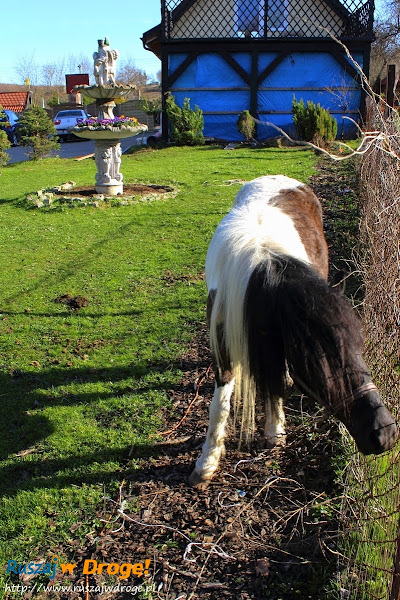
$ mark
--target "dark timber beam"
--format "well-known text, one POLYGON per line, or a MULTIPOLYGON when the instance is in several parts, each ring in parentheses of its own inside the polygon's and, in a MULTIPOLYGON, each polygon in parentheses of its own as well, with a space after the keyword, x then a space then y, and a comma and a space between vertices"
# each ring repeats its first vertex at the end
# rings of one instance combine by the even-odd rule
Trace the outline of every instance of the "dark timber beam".
POLYGON ((282 63, 284 59, 288 56, 289 52, 282 52, 274 59, 273 59, 271 63, 265 68, 263 70, 258 76, 257 81, 257 86, 261 86, 260 85, 264 79, 268 76, 282 63))
POLYGON ((247 71, 241 67, 241 66, 231 55, 228 51, 224 50, 216 49, 215 52, 221 55, 224 59, 234 70, 245 82, 251 88, 251 74, 247 73, 247 71))
MULTIPOLYGON (((191 52, 175 70, 172 74, 168 74, 168 83, 167 81, 168 88, 171 88, 175 82, 185 71, 190 65, 198 56, 199 52, 191 52)), ((167 63, 168 65, 168 60, 167 63)))

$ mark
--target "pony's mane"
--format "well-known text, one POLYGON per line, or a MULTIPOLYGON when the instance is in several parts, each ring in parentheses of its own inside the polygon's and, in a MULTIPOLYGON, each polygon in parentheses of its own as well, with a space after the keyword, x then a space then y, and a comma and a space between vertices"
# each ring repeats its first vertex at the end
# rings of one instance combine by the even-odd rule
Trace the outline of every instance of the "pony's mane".
POLYGON ((325 405, 331 408, 332 412, 341 413, 346 411, 345 402, 351 395, 358 374, 360 378, 355 385, 360 385, 362 381, 358 359, 361 354, 363 343, 360 324, 350 304, 344 296, 328 284, 308 265, 292 257, 282 256, 267 264, 258 264, 249 281, 246 297, 246 310, 250 357, 249 368, 253 378, 260 381, 260 392, 264 395, 279 393, 286 368, 285 361, 295 381, 303 381, 325 405), (264 344, 264 357, 260 348, 264 344))

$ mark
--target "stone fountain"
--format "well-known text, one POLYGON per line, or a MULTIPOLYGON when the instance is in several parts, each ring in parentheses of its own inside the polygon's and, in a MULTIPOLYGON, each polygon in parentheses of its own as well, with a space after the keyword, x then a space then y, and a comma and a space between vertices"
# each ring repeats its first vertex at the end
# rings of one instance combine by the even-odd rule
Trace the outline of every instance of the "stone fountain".
POLYGON ((131 137, 147 130, 147 125, 138 123, 135 119, 114 117, 113 110, 116 105, 114 100, 128 95, 137 86, 127 85, 115 85, 115 63, 119 55, 118 51, 110 49, 108 39, 98 40, 98 51, 93 54, 94 64, 94 73, 96 84, 91 86, 81 85, 73 89, 96 101, 98 116, 75 126, 72 131, 75 135, 88 139, 93 139, 95 143, 95 159, 97 170, 95 178, 96 182, 95 188, 97 193, 109 196, 115 196, 123 193, 123 177, 120 171, 122 153, 120 141, 122 138, 131 137))

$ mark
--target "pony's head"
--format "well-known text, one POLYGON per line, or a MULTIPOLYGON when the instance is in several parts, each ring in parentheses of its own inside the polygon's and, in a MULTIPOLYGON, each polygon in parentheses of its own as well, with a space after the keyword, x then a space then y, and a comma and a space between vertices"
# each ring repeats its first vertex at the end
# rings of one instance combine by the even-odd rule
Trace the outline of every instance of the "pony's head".
POLYGON ((399 433, 394 417, 383 404, 380 398, 378 390, 371 381, 361 386, 353 393, 352 404, 348 416, 345 415, 342 420, 355 441, 359 451, 366 455, 373 454, 379 454, 392 448, 398 439, 399 433))
MULTIPOLYGON (((352 392, 348 397, 340 398, 332 405, 332 400, 326 403, 326 398, 319 396, 303 381, 295 376, 294 380, 298 388, 321 405, 327 407, 329 412, 340 420, 346 427, 353 438, 359 451, 364 455, 379 454, 391 449, 399 438, 399 431, 394 417, 384 405, 380 397, 378 390, 372 381, 365 382, 352 392)), ((363 362, 360 356, 358 361, 363 362)))
POLYGON ((282 280, 287 279, 282 287, 279 301, 284 310, 279 326, 284 333, 285 350, 291 377, 301 390, 324 406, 345 425, 363 454, 378 454, 390 449, 398 439, 399 433, 394 417, 384 405, 377 389, 373 383, 367 366, 362 357, 363 345, 362 328, 349 302, 337 291, 316 275, 306 266, 290 261, 281 275, 282 280))

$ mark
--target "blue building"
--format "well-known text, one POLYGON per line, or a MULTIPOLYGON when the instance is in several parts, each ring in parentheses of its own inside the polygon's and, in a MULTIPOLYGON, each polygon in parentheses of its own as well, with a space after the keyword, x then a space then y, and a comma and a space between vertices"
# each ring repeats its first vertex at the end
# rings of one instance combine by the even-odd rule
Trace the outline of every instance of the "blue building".
MULTIPOLYGON (((369 71, 370 46, 373 39, 373 0, 161 0, 161 23, 143 34, 142 40, 145 48, 155 53, 162 61, 162 94, 171 93, 180 107, 185 98, 190 98, 191 106, 198 105, 203 111, 205 124, 204 135, 233 141, 242 139, 235 126, 240 111, 249 110, 257 120, 257 138, 261 140, 278 135, 271 122, 293 135, 294 131, 291 112, 293 98, 313 101, 328 109, 337 120, 339 135, 347 137, 355 127, 344 116, 358 121, 363 112, 365 100, 357 67, 347 56, 344 48, 338 41, 344 44, 367 76, 369 71)), ((166 135, 168 123, 164 117, 163 124, 166 135)))

